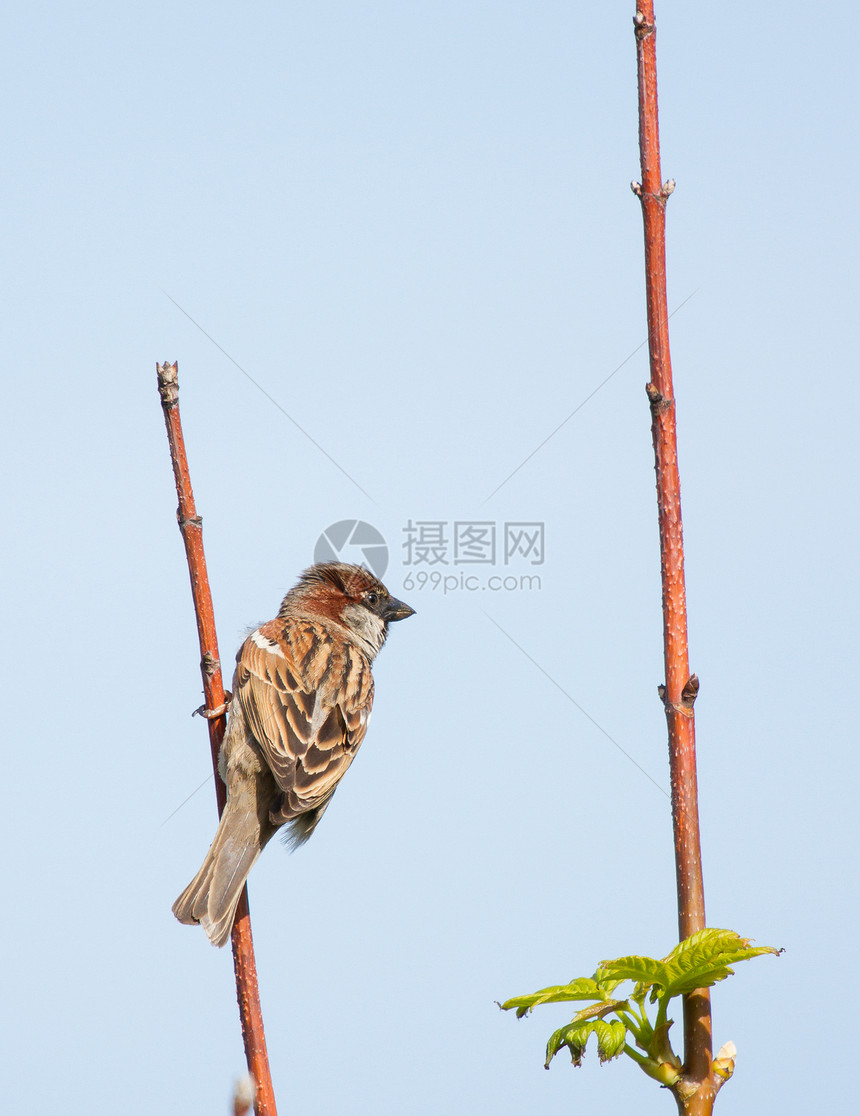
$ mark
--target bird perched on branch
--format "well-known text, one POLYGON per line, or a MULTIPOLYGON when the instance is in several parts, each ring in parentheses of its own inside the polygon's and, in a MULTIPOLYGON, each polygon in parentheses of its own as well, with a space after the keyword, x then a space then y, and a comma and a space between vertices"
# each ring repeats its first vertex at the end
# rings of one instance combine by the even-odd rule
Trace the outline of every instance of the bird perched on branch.
POLYGON ((172 907, 179 922, 202 925, 213 944, 221 947, 229 937, 246 877, 265 846, 281 826, 288 825, 287 842, 296 848, 311 836, 367 732, 374 695, 371 665, 387 638, 389 623, 411 616, 415 610, 393 597, 366 568, 339 563, 311 566, 284 598, 277 618, 262 625, 245 640, 238 653, 229 718, 219 757, 219 771, 227 787, 227 802, 213 841, 200 870, 172 907))

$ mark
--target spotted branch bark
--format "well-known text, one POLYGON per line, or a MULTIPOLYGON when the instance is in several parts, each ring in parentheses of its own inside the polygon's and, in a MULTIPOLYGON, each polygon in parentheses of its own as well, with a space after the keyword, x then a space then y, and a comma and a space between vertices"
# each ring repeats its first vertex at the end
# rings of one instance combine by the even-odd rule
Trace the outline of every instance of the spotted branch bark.
MULTIPOLYGON (((657 484, 662 586, 665 684, 659 688, 668 723, 673 822, 680 940, 706 927, 698 811, 694 706, 699 684, 689 667, 680 482, 677 456, 676 413, 669 343, 665 241, 666 202, 676 186, 672 180, 662 181, 660 160, 656 63, 656 33, 653 0, 638 0, 634 24, 637 53, 641 182, 631 184, 641 202, 644 229, 647 315, 651 377, 646 389, 650 406, 657 484)), ((673 1088, 680 1112, 688 1116, 710 1116, 721 1079, 713 1073, 710 996, 704 988, 684 997, 684 1063, 682 1079, 673 1088)))
MULTIPOLYGON (((202 520, 196 513, 178 405, 178 364, 165 363, 157 366, 158 383, 165 420, 179 504, 177 516, 186 551, 201 654, 201 669, 205 698, 204 714, 208 727, 219 817, 226 803, 226 789, 218 772, 218 757, 226 725, 225 694, 218 649, 211 593, 208 580, 202 537, 202 520)), ((264 1032, 255 961, 246 887, 240 899, 232 932, 232 946, 238 1002, 248 1070, 256 1085, 254 1104, 256 1116, 277 1116, 264 1032)))

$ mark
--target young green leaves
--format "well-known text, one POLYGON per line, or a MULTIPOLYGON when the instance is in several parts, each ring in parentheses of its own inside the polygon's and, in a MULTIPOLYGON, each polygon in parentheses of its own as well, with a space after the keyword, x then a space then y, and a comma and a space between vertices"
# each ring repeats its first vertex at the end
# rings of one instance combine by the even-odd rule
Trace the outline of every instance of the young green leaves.
MULTIPOLYGON (((591 1001, 575 1014, 571 1022, 552 1034, 547 1045, 545 1068, 560 1049, 568 1048, 574 1066, 580 1066, 589 1038, 594 1034, 601 1063, 625 1054, 638 1063, 644 1072, 669 1088, 677 1084, 681 1076, 681 1062, 672 1049, 668 1034, 672 1021, 667 1016, 671 999, 712 985, 733 974, 732 964, 763 954, 778 954, 782 951, 771 947, 757 947, 731 930, 705 929, 678 944, 663 960, 633 955, 602 962, 591 978, 579 978, 567 984, 548 987, 530 995, 512 998, 500 1005, 503 1010, 515 1010, 519 1019, 542 1003, 591 1001), (616 989, 625 982, 632 982, 633 988, 624 999, 617 998, 616 989), (657 1006, 653 1023, 645 1009, 646 1000, 657 1006), (629 1044, 628 1037, 633 1041, 638 1050, 629 1044)), ((721 1083, 729 1078, 734 1067, 734 1047, 726 1043, 713 1068, 721 1083), (731 1047, 731 1056, 719 1057, 731 1047)))

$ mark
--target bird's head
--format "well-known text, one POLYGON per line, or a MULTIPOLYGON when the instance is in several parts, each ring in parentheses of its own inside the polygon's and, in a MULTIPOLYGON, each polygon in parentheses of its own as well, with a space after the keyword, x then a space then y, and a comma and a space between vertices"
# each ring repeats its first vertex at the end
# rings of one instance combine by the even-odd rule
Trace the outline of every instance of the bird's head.
POLYGON ((295 587, 284 597, 279 616, 308 615, 327 618, 341 625, 370 648, 373 656, 380 650, 387 636, 389 623, 413 616, 415 609, 392 596, 381 582, 365 567, 342 563, 320 563, 306 570, 295 587))

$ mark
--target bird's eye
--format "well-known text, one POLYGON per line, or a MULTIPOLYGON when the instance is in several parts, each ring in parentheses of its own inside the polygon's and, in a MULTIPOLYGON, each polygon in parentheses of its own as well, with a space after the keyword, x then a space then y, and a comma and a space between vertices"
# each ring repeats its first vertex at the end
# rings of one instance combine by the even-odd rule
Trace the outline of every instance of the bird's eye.
POLYGON ((375 606, 378 602, 378 594, 375 592, 371 592, 367 594, 366 599, 367 603, 371 606, 375 606))

